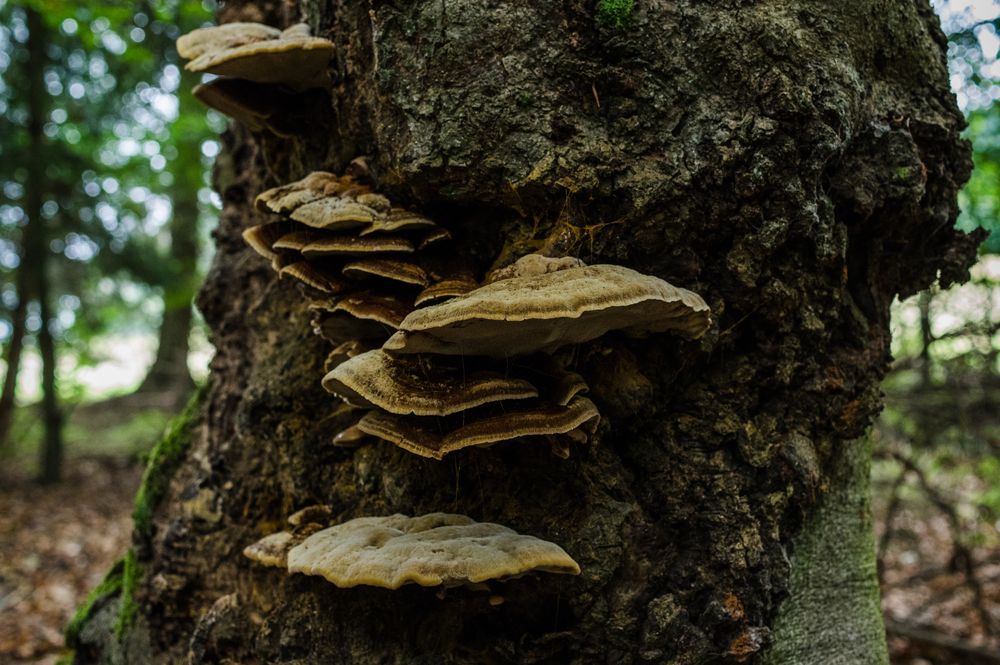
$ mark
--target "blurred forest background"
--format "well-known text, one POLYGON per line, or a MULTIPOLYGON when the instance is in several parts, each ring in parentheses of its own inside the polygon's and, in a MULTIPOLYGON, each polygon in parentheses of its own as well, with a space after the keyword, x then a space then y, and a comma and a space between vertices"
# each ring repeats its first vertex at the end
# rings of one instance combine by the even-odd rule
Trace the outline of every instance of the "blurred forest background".
MULTIPOLYGON (((62 649, 62 634, 74 611, 128 545, 132 501, 145 457, 208 370, 212 351, 191 300, 211 257, 210 233, 220 204, 211 187, 211 169, 227 120, 200 107, 189 94, 196 81, 181 69, 173 44, 177 36, 212 20, 212 0, 139 0, 119 3, 0 0, 0 363, 5 367, 0 392, 0 662, 56 662, 62 649)), ((1000 0, 936 0, 948 38, 952 86, 968 119, 976 169, 962 196, 961 228, 990 230, 970 283, 945 291, 930 291, 894 306, 894 366, 885 383, 887 405, 875 432, 877 453, 873 470, 879 567, 887 627, 895 664, 1000 663, 1000 57, 1000 0)))

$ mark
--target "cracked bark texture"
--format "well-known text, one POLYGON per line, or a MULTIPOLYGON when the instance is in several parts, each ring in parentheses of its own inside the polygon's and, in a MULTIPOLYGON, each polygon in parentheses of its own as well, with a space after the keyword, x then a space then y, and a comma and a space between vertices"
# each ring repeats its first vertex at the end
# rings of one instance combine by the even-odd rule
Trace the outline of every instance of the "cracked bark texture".
MULTIPOLYGON (((640 0, 621 29, 599 23, 594 2, 542 0, 299 0, 225 3, 219 21, 255 20, 283 27, 305 16, 315 32, 336 41, 332 95, 313 90, 288 104, 299 132, 290 140, 230 130, 215 175, 224 206, 216 236, 218 254, 198 302, 218 347, 200 423, 147 532, 136 532, 136 617, 119 640, 107 626, 122 598, 99 604, 76 647, 78 662, 501 663, 752 663, 782 634, 773 623, 791 588, 795 535, 824 521, 806 519, 818 496, 847 496, 850 441, 862 435, 880 409, 879 383, 889 359, 889 307, 893 297, 964 278, 978 239, 953 231, 957 192, 972 167, 945 69, 945 41, 927 1, 640 0), (715 313, 714 329, 696 343, 661 335, 641 342, 611 335, 578 348, 573 357, 605 419, 598 440, 563 461, 530 442, 463 451, 435 463, 380 442, 349 451, 330 446, 330 437, 351 422, 329 417, 337 403, 319 387, 326 344, 311 334, 304 296, 243 245, 239 232, 266 219, 251 206, 256 193, 319 169, 339 170, 365 154, 382 191, 446 225, 481 271, 533 250, 631 266, 703 294, 715 313), (494 608, 485 594, 466 591, 337 589, 322 580, 255 567, 239 553, 246 544, 280 528, 287 513, 314 502, 331 503, 338 519, 389 513, 460 512, 558 542, 583 566, 580 577, 544 576, 496 585, 507 602, 494 608)), ((878 629, 867 631, 871 643, 850 651, 884 658, 878 629)), ((771 662, 802 663, 792 648, 771 662)), ((864 566, 864 551, 844 566, 864 566)))

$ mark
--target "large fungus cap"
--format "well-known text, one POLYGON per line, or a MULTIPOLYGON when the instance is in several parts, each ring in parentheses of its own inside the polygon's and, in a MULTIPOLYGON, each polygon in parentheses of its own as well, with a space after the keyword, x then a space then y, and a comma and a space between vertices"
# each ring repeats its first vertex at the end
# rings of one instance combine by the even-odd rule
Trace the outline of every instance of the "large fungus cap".
POLYGON ((520 576, 533 571, 573 574, 580 573, 579 565, 558 545, 530 536, 522 535, 506 527, 491 523, 477 523, 467 516, 441 513, 433 513, 413 518, 402 515, 358 518, 313 534, 288 553, 288 572, 321 576, 339 587, 366 585, 395 589, 410 583, 427 586, 471 584, 520 576))
POLYGON ((371 411, 360 420, 356 427, 367 433, 392 443, 414 454, 440 460, 448 453, 472 446, 483 446, 524 437, 563 434, 586 425, 585 429, 594 430, 599 419, 599 412, 591 401, 582 397, 575 397, 565 406, 551 404, 516 410, 507 410, 502 413, 476 419, 448 430, 448 422, 438 419, 396 415, 380 411, 371 411))
POLYGON ((400 325, 400 330, 387 341, 384 348, 397 353, 424 353, 483 355, 498 357, 554 350, 564 345, 585 342, 617 329, 633 336, 669 331, 687 338, 698 338, 710 325, 710 309, 699 295, 655 278, 618 265, 595 265, 569 268, 537 275, 509 278, 486 285, 442 303, 415 310, 400 325))
POLYGON ((448 367, 427 364, 413 358, 394 358, 379 348, 351 358, 332 369, 322 381, 325 389, 344 398, 350 404, 373 405, 395 414, 425 416, 444 416, 494 402, 538 397, 538 390, 527 381, 492 372, 472 372, 465 374, 448 367))
POLYGON ((328 40, 310 36, 307 27, 295 26, 283 32, 271 27, 254 23, 230 23, 214 27, 197 29, 177 39, 177 51, 183 58, 192 60, 184 67, 189 71, 211 73, 259 83, 282 84, 295 89, 322 87, 327 83, 326 72, 335 45, 328 40))

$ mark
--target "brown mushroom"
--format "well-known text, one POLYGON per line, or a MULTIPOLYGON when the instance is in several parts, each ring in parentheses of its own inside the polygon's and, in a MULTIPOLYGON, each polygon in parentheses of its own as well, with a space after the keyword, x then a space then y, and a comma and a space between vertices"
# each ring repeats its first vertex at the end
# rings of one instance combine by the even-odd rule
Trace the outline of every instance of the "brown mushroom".
POLYGON ((332 444, 337 447, 352 448, 360 446, 369 436, 355 425, 354 425, 335 435, 332 440, 332 444))
POLYGON ((439 227, 428 232, 418 243, 417 248, 420 252, 432 245, 442 241, 451 239, 451 234, 445 229, 439 227))
POLYGON ((414 249, 412 243, 404 238, 392 236, 372 236, 362 237, 342 235, 328 235, 320 238, 302 248, 302 254, 308 258, 321 256, 390 253, 412 253, 414 249))
POLYGON ((588 424, 598 422, 599 412, 590 400, 578 396, 565 406, 545 405, 513 410, 474 419, 464 413, 457 423, 439 419, 397 415, 379 411, 370 411, 357 423, 360 430, 422 456, 440 460, 449 452, 472 446, 482 446, 519 438, 566 433, 588 424))
POLYGON ((284 221, 279 221, 253 226, 243 231, 242 236, 245 242, 260 255, 270 260, 276 259, 280 253, 273 249, 274 242, 302 227, 292 222, 284 221))
POLYGON ((347 340, 337 345, 328 355, 324 363, 324 368, 325 372, 329 372, 338 365, 364 352, 371 350, 371 346, 360 340, 347 340))
POLYGON ((572 574, 579 574, 579 565, 558 545, 519 533, 497 524, 476 522, 466 516, 441 513, 412 517, 402 515, 357 518, 315 533, 290 551, 287 558, 289 572, 320 576, 340 587, 367 585, 395 589, 410 583, 426 586, 453 586, 521 576, 532 571, 572 574))
POLYGON ((368 276, 374 276, 409 285, 427 286, 429 278, 425 270, 417 264, 399 260, 375 258, 353 261, 345 265, 342 271, 345 276, 355 278, 362 278, 368 276))
POLYGON ((325 235, 320 232, 312 230, 295 230, 282 236, 272 244, 272 250, 288 250, 297 252, 301 252, 306 246, 323 238, 325 235))
POLYGON ((412 310, 412 306, 406 301, 395 295, 370 291, 359 291, 343 297, 336 301, 331 310, 333 312, 344 312, 358 319, 373 320, 391 327, 397 330, 400 323, 412 310))
POLYGON ((393 208, 385 215, 376 219, 372 220, 372 224, 361 231, 362 236, 375 233, 384 233, 401 232, 422 229, 434 228, 438 226, 431 220, 421 215, 399 208, 393 208))
POLYGON ((338 294, 347 288, 347 284, 337 276, 326 271, 306 261, 299 261, 284 266, 279 269, 279 276, 288 275, 318 290, 331 294, 338 294))
POLYGON ((401 324, 399 330, 383 347, 395 353, 431 353, 497 356, 521 355, 539 351, 550 352, 564 345, 592 340, 612 330, 619 329, 633 337, 668 331, 689 338, 697 338, 707 330, 711 321, 709 307, 697 294, 674 286, 658 278, 617 265, 596 265, 564 269, 535 276, 515 277, 488 284, 439 304, 414 310, 401 324))
POLYGON ((492 402, 527 399, 539 396, 537 389, 527 381, 488 371, 475 371, 465 374, 450 367, 427 363, 415 358, 395 358, 379 349, 356 356, 338 365, 323 378, 323 385, 326 390, 339 396, 349 403, 361 406, 374 406, 394 414, 425 416, 443 416, 474 408, 492 402))
POLYGON ((430 285, 420 292, 415 299, 414 304, 419 307, 443 300, 463 295, 477 288, 478 284, 471 275, 462 274, 454 277, 445 278, 430 285))

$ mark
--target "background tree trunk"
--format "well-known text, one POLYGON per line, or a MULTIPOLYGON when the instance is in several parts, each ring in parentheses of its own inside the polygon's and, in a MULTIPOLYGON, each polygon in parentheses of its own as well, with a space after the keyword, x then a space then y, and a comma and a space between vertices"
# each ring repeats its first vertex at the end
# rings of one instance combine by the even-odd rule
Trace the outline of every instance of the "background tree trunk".
POLYGON ((63 449, 62 440, 62 420, 59 408, 56 383, 57 363, 55 344, 51 330, 49 277, 48 272, 49 240, 43 215, 43 196, 45 177, 45 158, 43 129, 48 108, 44 79, 44 70, 47 60, 45 23, 38 10, 29 7, 26 12, 29 32, 28 52, 29 84, 29 140, 32 147, 29 158, 26 190, 28 223, 24 233, 24 251, 19 269, 28 271, 27 283, 33 298, 38 304, 40 326, 36 336, 42 367, 42 397, 41 410, 44 429, 44 438, 40 451, 39 480, 46 483, 55 482, 60 478, 63 449))
POLYGON ((5 355, 5 374, 2 389, 0 393, 0 453, 9 443, 8 437, 16 404, 16 398, 17 378, 19 373, 26 329, 27 301, 28 294, 27 279, 27 270, 19 269, 16 284, 18 302, 11 315, 12 330, 8 342, 5 355))
MULTIPOLYGON (((336 41, 333 96, 312 92, 295 100, 302 131, 293 141, 230 131, 215 176, 225 205, 216 236, 219 251, 198 302, 218 348, 207 394, 191 424, 186 448, 155 456, 137 506, 137 529, 121 592, 96 603, 75 644, 80 662, 170 662, 531 663, 748 662, 791 633, 774 625, 779 608, 791 592, 796 616, 816 616, 794 558, 839 529, 866 529, 857 481, 862 458, 855 445, 880 408, 879 383, 889 358, 889 306, 894 296, 964 277, 978 240, 953 231, 956 193, 971 167, 944 64, 945 39, 925 2, 637 2, 631 15, 614 15, 611 3, 453 0, 355 3, 308 0, 301 3, 228 2, 220 20, 259 20, 284 26, 306 15, 315 32, 336 41), (351 421, 330 416, 337 402, 318 385, 326 344, 311 334, 305 298, 243 245, 239 232, 266 219, 251 204, 257 192, 317 169, 341 170, 356 155, 365 155, 384 192, 445 224, 481 271, 535 249, 633 267, 704 294, 717 322, 702 340, 607 338, 579 347, 576 360, 604 417, 599 440, 561 461, 528 442, 460 452, 439 463, 380 442, 352 450, 331 447, 329 438, 351 421), (239 555, 243 546, 279 528, 287 513, 314 502, 331 503, 338 519, 397 512, 455 511, 556 541, 583 566, 582 576, 512 580, 501 586, 506 603, 494 608, 485 595, 466 591, 338 589, 321 580, 255 567, 239 555)), ((843 602, 863 591, 850 631, 824 627, 824 645, 875 663, 886 659, 870 576, 845 571, 870 564, 870 538, 845 549, 843 602)), ((804 662, 791 641, 772 653, 770 663, 804 662)))

